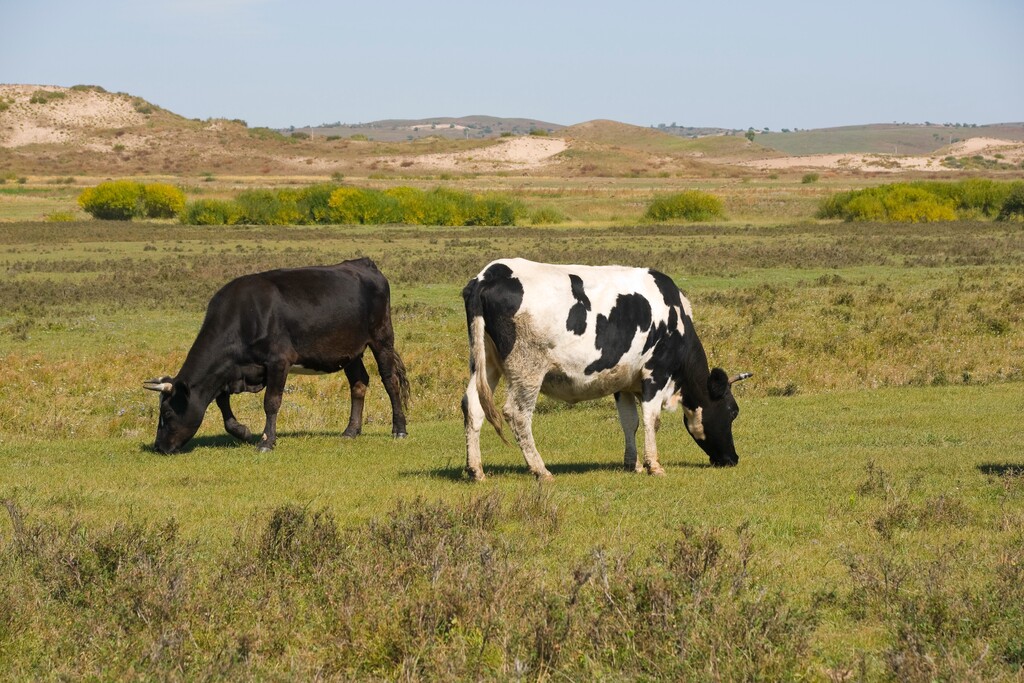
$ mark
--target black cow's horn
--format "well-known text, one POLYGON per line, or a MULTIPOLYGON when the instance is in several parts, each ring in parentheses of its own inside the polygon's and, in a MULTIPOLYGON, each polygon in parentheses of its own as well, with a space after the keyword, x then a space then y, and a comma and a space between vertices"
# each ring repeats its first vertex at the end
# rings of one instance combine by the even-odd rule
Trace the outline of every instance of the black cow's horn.
POLYGON ((736 375, 732 377, 729 381, 730 385, 747 379, 752 377, 753 373, 749 372, 744 372, 736 375))
POLYGON ((145 389, 162 392, 163 393, 169 393, 173 390, 173 385, 171 382, 161 379, 152 379, 144 382, 143 385, 145 389))

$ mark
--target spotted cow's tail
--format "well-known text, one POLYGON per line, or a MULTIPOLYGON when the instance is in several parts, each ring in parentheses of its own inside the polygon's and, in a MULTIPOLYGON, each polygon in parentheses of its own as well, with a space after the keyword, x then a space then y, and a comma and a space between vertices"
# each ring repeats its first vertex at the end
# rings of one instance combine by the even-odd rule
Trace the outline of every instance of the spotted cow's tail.
POLYGON ((474 279, 463 290, 469 335, 470 367, 470 381, 475 381, 478 398, 486 418, 492 425, 503 442, 509 444, 503 432, 503 421, 495 405, 490 385, 487 380, 487 348, 485 322, 483 316, 483 308, 480 296, 481 283, 474 279))

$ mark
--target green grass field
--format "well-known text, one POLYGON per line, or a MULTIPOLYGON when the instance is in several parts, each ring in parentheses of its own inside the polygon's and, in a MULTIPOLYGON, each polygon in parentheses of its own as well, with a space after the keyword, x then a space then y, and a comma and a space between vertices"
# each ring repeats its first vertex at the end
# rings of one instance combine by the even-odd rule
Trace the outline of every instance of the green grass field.
MULTIPOLYGON (((0 501, 0 669, 13 679, 384 678, 420 679, 1019 680, 1024 659, 1024 448, 1020 444, 1024 394, 1024 234, 1018 225, 976 221, 934 225, 846 224, 781 221, 766 224, 513 228, 196 228, 163 223, 0 223, 0 501), (693 301, 697 330, 714 364, 756 375, 737 388, 739 467, 713 470, 673 413, 663 415, 659 444, 666 478, 621 472, 622 437, 611 398, 571 408, 543 399, 533 423, 538 445, 555 480, 541 486, 529 476, 519 451, 484 432, 484 484, 466 481, 460 402, 468 372, 461 287, 492 258, 514 254, 542 260, 647 265, 669 273, 693 301), (188 451, 168 458, 152 452, 157 400, 140 382, 180 367, 211 294, 232 276, 273 267, 329 262, 371 255, 391 281, 397 345, 409 369, 413 392, 408 440, 391 440, 389 411, 379 379, 371 381, 364 435, 342 441, 348 407, 344 376, 292 378, 283 404, 276 452, 264 455, 225 436, 214 409, 188 451)), ((262 427, 261 397, 240 396, 235 411, 252 428, 262 427)))

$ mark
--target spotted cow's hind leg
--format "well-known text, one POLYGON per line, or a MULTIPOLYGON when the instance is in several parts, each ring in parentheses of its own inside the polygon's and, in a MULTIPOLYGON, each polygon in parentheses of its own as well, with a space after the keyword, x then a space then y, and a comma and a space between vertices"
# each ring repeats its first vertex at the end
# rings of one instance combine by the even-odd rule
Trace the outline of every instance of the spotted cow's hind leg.
POLYGON ((637 407, 637 396, 631 393, 617 392, 614 398, 625 440, 624 457, 624 466, 626 470, 638 472, 642 471, 642 467, 638 461, 636 435, 639 425, 639 417, 637 407))
POLYGON ((532 431, 532 418, 543 379, 543 375, 512 378, 510 373, 508 384, 508 394, 504 409, 505 418, 509 422, 516 440, 522 451, 530 471, 539 479, 546 480, 551 479, 552 475, 547 469, 536 447, 532 431))

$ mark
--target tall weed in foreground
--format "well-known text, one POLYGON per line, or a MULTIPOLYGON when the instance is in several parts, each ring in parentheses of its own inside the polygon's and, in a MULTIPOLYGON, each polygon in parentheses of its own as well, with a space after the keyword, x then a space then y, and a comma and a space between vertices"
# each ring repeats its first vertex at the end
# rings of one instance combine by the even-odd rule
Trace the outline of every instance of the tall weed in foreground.
POLYGON ((177 534, 175 525, 141 525, 126 521, 99 532, 71 522, 32 522, 13 501, 6 501, 14 535, 0 538, 0 571, 8 579, 0 590, 0 643, 8 673, 15 677, 122 678, 284 677, 473 679, 518 677, 792 679, 805 673, 809 635, 816 617, 756 578, 753 545, 743 529, 734 552, 711 531, 685 528, 673 544, 643 562, 598 548, 585 555, 568 574, 537 569, 524 550, 555 532, 559 513, 547 497, 508 502, 493 493, 453 504, 401 501, 388 515, 359 525, 340 527, 330 513, 289 505, 274 509, 265 523, 244 528, 220 559, 210 561, 177 534))

